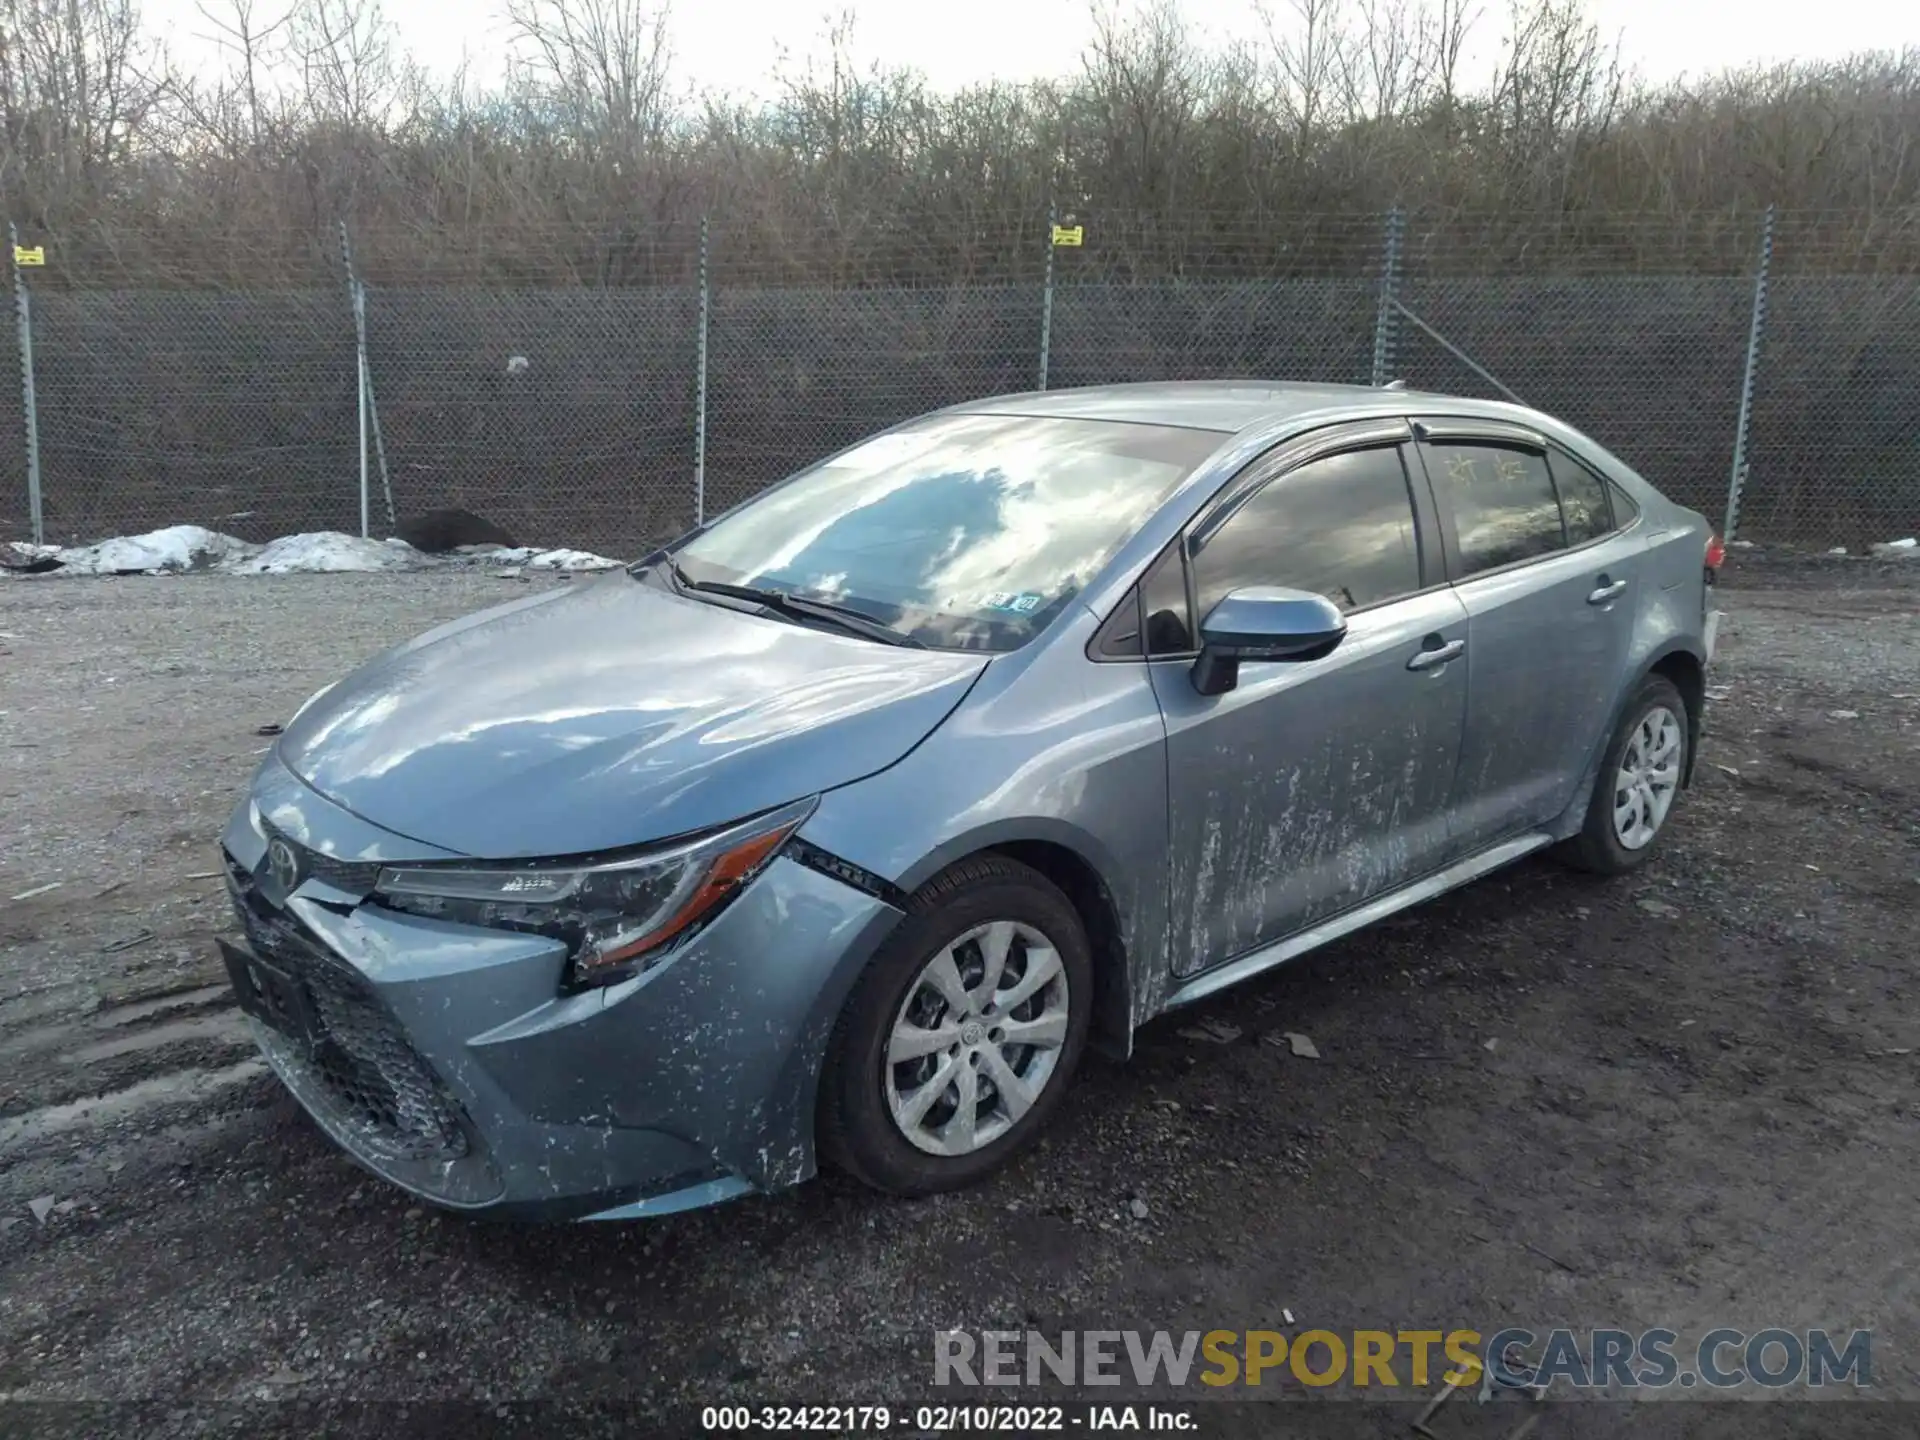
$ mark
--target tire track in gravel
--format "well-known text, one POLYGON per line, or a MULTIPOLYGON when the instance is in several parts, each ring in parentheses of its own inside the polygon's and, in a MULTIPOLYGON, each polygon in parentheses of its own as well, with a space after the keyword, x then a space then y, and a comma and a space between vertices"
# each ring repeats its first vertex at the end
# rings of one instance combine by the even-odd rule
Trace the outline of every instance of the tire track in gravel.
POLYGON ((190 1120, 231 1091, 267 1073, 226 985, 188 984, 107 1006, 81 1017, 30 1025, 0 1035, 0 1070, 8 1076, 8 1093, 0 1111, 0 1195, 16 1189, 15 1180, 40 1173, 63 1152, 69 1158, 92 1159, 107 1149, 124 1150, 166 1123, 190 1120))

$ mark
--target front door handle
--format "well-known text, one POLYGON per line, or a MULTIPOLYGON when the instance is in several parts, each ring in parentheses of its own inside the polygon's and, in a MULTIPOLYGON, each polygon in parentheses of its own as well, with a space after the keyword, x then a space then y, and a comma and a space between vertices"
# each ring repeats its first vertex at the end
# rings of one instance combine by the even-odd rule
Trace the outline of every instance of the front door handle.
POLYGON ((1604 604, 1616 598, 1627 590, 1629 583, 1625 580, 1614 581, 1607 584, 1607 577, 1603 575, 1600 579, 1600 584, 1587 597, 1588 603, 1594 605, 1604 604))
POLYGON ((1462 655, 1466 648, 1466 640, 1456 639, 1435 647, 1418 651, 1407 663, 1406 668, 1411 671, 1423 671, 1446 663, 1462 655))

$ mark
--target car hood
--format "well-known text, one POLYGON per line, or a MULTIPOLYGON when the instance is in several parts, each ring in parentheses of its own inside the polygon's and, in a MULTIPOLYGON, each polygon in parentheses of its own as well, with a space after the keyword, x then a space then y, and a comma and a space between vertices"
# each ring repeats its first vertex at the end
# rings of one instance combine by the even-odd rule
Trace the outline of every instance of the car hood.
POLYGON ((903 757, 947 716, 986 667, 983 655, 900 648, 706 604, 617 573, 574 590, 541 594, 453 622, 385 653, 308 704, 279 741, 282 761, 313 789, 371 822, 436 847, 488 858, 566 855, 635 845, 706 828, 876 773, 903 757))

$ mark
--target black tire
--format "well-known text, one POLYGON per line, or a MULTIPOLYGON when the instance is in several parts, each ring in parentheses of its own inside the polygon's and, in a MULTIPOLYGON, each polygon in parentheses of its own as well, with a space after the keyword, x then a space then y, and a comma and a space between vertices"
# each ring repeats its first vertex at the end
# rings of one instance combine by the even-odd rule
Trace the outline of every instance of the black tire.
POLYGON ((1635 690, 1604 752, 1582 831, 1560 846, 1561 857, 1573 867, 1604 875, 1620 875, 1641 867, 1657 849, 1673 814, 1670 808, 1650 842, 1635 850, 1620 841, 1614 825, 1614 780, 1631 737, 1651 710, 1664 706, 1680 723, 1679 772, 1686 774, 1691 728, 1686 703, 1674 683, 1659 675, 1648 675, 1635 690))
POLYGON ((927 883, 908 903, 906 916, 877 952, 843 1009, 829 1043, 819 1094, 818 1135, 822 1156, 873 1188, 896 1195, 917 1196, 965 1188, 1001 1168, 1035 1141, 1070 1085, 1085 1045, 1092 1005, 1092 957, 1084 928, 1073 906, 1055 885, 1030 868, 1003 856, 987 854, 961 861, 927 883), (1001 920, 1017 921, 1040 932, 1060 955, 1068 989, 1068 1031, 1052 1073, 1034 1103, 1002 1136, 966 1155, 942 1156, 917 1148, 898 1129, 885 1096, 885 1058, 895 1019, 927 961, 974 927, 1001 920))

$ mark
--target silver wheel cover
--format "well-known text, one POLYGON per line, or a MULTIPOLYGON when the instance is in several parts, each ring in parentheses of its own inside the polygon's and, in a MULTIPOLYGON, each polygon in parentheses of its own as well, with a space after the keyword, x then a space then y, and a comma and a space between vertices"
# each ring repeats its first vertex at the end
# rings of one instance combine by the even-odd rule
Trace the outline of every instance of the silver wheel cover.
POLYGON ((1654 706, 1641 717, 1623 751, 1613 784, 1613 824, 1616 837, 1627 850, 1641 850, 1653 841, 1668 814, 1680 780, 1684 735, 1679 719, 1665 706, 1654 706))
POLYGON ((892 1024, 883 1065, 883 1091, 893 1122, 907 1140, 925 1153, 951 1157, 968 1155, 1002 1138, 1035 1104, 1054 1075, 1068 1033, 1070 1002, 1067 974, 1057 949, 1043 933, 1023 923, 1001 920, 971 928, 927 960, 909 988, 892 1024))

